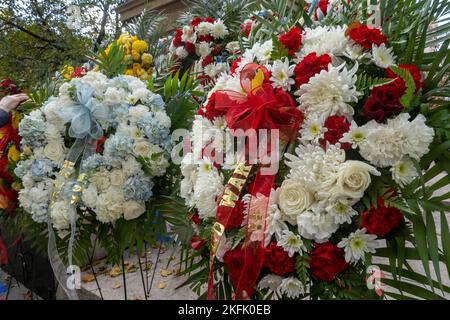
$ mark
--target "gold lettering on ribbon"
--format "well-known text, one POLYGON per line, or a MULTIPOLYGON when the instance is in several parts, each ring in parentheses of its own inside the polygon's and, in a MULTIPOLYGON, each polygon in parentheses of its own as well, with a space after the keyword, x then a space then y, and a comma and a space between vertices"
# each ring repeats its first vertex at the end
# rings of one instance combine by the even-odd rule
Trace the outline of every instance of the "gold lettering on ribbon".
POLYGON ((222 199, 219 204, 219 206, 222 206, 234 208, 235 204, 235 203, 239 198, 239 196, 233 192, 230 188, 227 187, 224 191, 224 193, 222 197, 222 199))

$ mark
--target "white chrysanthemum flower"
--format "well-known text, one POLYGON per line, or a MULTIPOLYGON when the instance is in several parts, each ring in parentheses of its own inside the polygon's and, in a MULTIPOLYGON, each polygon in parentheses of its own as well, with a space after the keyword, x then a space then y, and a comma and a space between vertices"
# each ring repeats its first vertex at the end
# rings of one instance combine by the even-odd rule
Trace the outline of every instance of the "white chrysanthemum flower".
POLYGON ((346 36, 345 33, 346 26, 327 27, 321 26, 312 28, 306 28, 302 35, 302 47, 299 53, 299 57, 303 57, 314 51, 318 55, 328 54, 332 56, 337 56, 342 55, 346 51, 349 40, 346 36))
POLYGON ((222 194, 224 189, 223 178, 210 160, 206 158, 200 161, 198 174, 194 188, 194 198, 196 206, 198 210, 199 218, 204 219, 210 217, 214 217, 217 207, 218 200, 222 194))
POLYGON ((378 236, 371 234, 366 234, 366 230, 365 228, 359 229, 349 235, 348 238, 344 238, 338 243, 338 247, 343 248, 345 252, 345 260, 348 262, 357 262, 365 257, 365 253, 375 253, 379 243, 379 241, 375 240, 378 236))
POLYGON ((210 31, 211 35, 216 38, 221 39, 222 39, 229 34, 229 32, 223 21, 219 19, 213 23, 213 25, 210 31))
POLYGON ((203 21, 205 22, 200 22, 196 27, 196 32, 199 36, 203 36, 209 34, 213 28, 213 24, 209 22, 207 22, 203 21))
POLYGON ((358 213, 357 211, 353 209, 349 201, 345 200, 341 200, 331 203, 326 207, 326 211, 331 215, 334 217, 334 222, 337 224, 349 223, 350 224, 352 220, 352 217, 357 215, 358 213))
POLYGON ((211 63, 204 67, 204 70, 205 74, 212 78, 214 78, 218 75, 227 70, 227 64, 225 63, 211 63))
POLYGON ((325 119, 316 114, 313 114, 306 118, 301 127, 300 132, 300 140, 304 143, 312 142, 317 143, 323 136, 327 129, 324 125, 325 119))
POLYGON ((361 143, 366 139, 367 133, 367 128, 362 127, 358 127, 358 126, 355 121, 352 121, 348 132, 344 133, 342 137, 339 141, 342 143, 349 143, 351 144, 353 149, 355 149, 359 146, 357 145, 361 143))
POLYGON ((279 292, 284 295, 288 298, 293 299, 298 298, 305 293, 305 291, 303 283, 298 279, 294 277, 291 277, 283 279, 281 284, 279 287, 279 292))
POLYGON ((320 203, 316 203, 308 210, 299 215, 297 219, 298 230, 300 235, 304 238, 316 241, 316 242, 321 243, 325 242, 331 237, 333 233, 337 231, 339 225, 335 223, 335 218, 331 215, 326 213, 324 208, 324 204, 320 203))
POLYGON ((270 194, 268 207, 267 212, 265 234, 265 246, 269 245, 271 239, 274 234, 277 241, 281 239, 282 234, 284 230, 288 229, 288 227, 284 221, 283 221, 281 212, 277 204, 278 193, 279 189, 277 190, 272 189, 270 194))
POLYGON ((361 127, 367 130, 367 135, 365 140, 358 144, 361 156, 377 167, 387 167, 392 166, 399 161, 405 156, 418 160, 429 151, 429 146, 434 137, 434 130, 425 124, 426 119, 423 115, 419 114, 413 121, 409 121, 410 115, 407 113, 402 113, 394 118, 388 119, 386 124, 378 124, 373 120, 361 127))
POLYGON ((291 257, 296 253, 297 253, 301 254, 302 252, 307 250, 301 238, 298 234, 296 234, 289 230, 284 230, 282 234, 281 238, 278 242, 277 245, 283 247, 283 249, 287 252, 288 252, 289 257, 291 257))
POLYGON ((203 58, 207 56, 211 53, 211 48, 208 42, 203 41, 196 45, 196 53, 203 58))
POLYGON ((345 160, 345 151, 341 149, 339 145, 328 145, 325 151, 320 145, 307 144, 305 145, 299 144, 295 150, 295 155, 289 154, 285 154, 287 166, 291 168, 288 178, 296 181, 309 190, 314 191, 326 191, 331 189, 335 184, 337 177, 337 171, 339 167, 345 160))
POLYGON ((253 52, 258 60, 261 64, 264 64, 270 61, 273 48, 273 45, 272 40, 268 40, 261 45, 256 45, 252 48, 253 52))
POLYGON ((283 279, 282 277, 275 274, 269 274, 262 278, 258 284, 258 288, 261 289, 268 289, 273 292, 277 292, 279 288, 282 283, 283 279))
POLYGON ((401 160, 394 164, 390 170, 392 173, 392 178, 402 187, 408 184, 414 180, 418 175, 418 173, 415 167, 413 162, 407 157, 405 157, 401 159, 401 160))
POLYGON ((375 64, 376 65, 381 68, 385 69, 395 64, 395 57, 393 53, 393 49, 391 48, 386 48, 386 46, 383 42, 380 46, 372 45, 372 59, 375 64))
POLYGON ((182 46, 176 48, 175 53, 180 59, 183 59, 187 57, 189 53, 185 50, 186 49, 182 46))
POLYGON ((280 88, 286 91, 290 90, 291 86, 295 84, 295 80, 292 78, 295 66, 295 65, 289 66, 289 62, 288 58, 285 58, 284 62, 280 60, 275 60, 271 68, 272 75, 270 79, 273 83, 273 88, 280 88))
POLYGON ((333 67, 330 63, 328 70, 323 70, 310 79, 308 83, 302 85, 295 93, 300 97, 296 100, 300 103, 300 107, 308 117, 311 114, 318 114, 325 117, 332 115, 336 115, 345 116, 348 120, 355 113, 350 103, 357 102, 360 94, 356 89, 355 83, 357 79, 356 72, 358 68, 358 63, 350 70, 347 69, 344 63, 337 67, 333 67))

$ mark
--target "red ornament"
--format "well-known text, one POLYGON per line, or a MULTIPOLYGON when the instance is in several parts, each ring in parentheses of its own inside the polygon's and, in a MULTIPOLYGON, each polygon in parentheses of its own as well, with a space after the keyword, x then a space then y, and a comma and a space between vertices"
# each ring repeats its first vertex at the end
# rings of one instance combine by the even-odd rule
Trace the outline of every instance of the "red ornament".
POLYGON ((294 72, 296 83, 296 87, 299 88, 303 84, 308 83, 311 77, 312 77, 318 73, 322 70, 327 70, 329 62, 331 64, 331 57, 327 54, 325 54, 318 56, 314 51, 303 58, 303 60, 298 63, 295 68, 294 72))
POLYGON ((348 268, 349 264, 345 261, 344 250, 340 248, 336 245, 328 242, 321 244, 314 244, 314 248, 311 252, 309 256, 309 262, 311 275, 316 279, 325 281, 330 282, 334 280, 338 274, 344 271, 348 268))

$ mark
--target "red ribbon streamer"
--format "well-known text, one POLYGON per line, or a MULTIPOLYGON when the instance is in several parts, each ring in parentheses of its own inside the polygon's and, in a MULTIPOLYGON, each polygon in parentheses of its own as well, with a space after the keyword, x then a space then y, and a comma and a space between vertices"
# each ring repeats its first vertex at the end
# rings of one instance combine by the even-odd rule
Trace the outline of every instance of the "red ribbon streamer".
MULTIPOLYGON (((287 142, 291 141, 296 138, 299 127, 303 119, 302 113, 297 109, 294 101, 289 94, 281 90, 276 90, 268 83, 267 70, 259 65, 253 63, 245 66, 241 72, 241 87, 246 94, 229 91, 216 91, 216 109, 226 112, 226 119, 228 127, 235 130, 240 129, 245 130, 252 129, 256 130, 263 129, 279 129, 280 139, 287 142), (257 88, 251 88, 253 80, 259 68, 265 75, 265 81, 257 88)), ((254 207, 251 200, 249 206, 246 227, 246 234, 242 272, 230 274, 231 279, 235 287, 234 299, 248 299, 254 292, 254 287, 264 263, 264 236, 258 241, 249 241, 253 230, 249 230, 249 224, 254 207)), ((277 174, 267 175, 262 175, 260 166, 254 180, 249 189, 249 193, 253 196, 262 195, 267 199, 262 209, 259 204, 258 209, 261 214, 260 220, 262 224, 259 230, 264 235, 268 201, 277 174)), ((216 221, 225 226, 234 208, 219 205, 216 214, 216 221)), ((213 274, 214 262, 214 256, 210 258, 210 274, 208 284, 208 299, 215 299, 213 274)), ((213 248, 216 240, 213 233, 213 248)), ((268 154, 273 150, 268 149, 268 154)), ((215 251, 210 253, 215 256, 215 251)), ((269 148, 272 144, 268 142, 269 148)))

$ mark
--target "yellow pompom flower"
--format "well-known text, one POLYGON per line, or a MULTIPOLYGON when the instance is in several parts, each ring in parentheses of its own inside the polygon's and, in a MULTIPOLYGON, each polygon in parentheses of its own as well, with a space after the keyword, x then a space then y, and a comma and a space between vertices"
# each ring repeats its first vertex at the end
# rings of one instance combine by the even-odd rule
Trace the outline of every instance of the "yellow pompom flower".
POLYGON ((152 55, 148 53, 144 53, 142 56, 142 63, 146 65, 151 65, 153 61, 153 59, 152 55))
POLYGON ((134 74, 133 69, 126 69, 125 74, 126 75, 133 76, 134 74))
POLYGON ((13 162, 15 163, 19 161, 20 157, 20 153, 17 149, 15 145, 13 145, 9 148, 7 158, 8 156, 8 161, 13 162))
POLYGON ((137 50, 132 50, 132 57, 134 61, 139 61, 141 57, 139 53, 140 52, 135 51, 137 50))
POLYGON ((141 80, 147 80, 149 76, 147 72, 144 70, 143 69, 139 77, 141 80))
POLYGON ((143 53, 148 50, 148 45, 145 41, 141 40, 135 40, 132 45, 132 49, 135 50, 140 53, 143 53))

